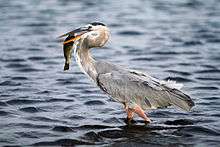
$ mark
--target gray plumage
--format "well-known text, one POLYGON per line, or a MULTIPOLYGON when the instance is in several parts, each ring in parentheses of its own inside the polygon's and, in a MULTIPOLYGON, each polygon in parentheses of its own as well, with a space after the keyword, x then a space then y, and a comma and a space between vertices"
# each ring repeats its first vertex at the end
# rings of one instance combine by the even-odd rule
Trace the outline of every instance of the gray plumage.
MULTIPOLYGON (((126 69, 104 62, 97 62, 95 67, 106 67, 97 69, 98 73, 97 79, 97 83, 100 88, 111 96, 117 101, 129 104, 131 108, 133 103, 137 104, 143 108, 141 109, 150 109, 163 108, 172 105, 178 106, 184 110, 189 111, 194 104, 190 97, 179 90, 175 88, 169 86, 169 82, 162 82, 144 73, 137 71, 126 69)), ((171 83, 174 84, 176 83, 171 83)))
MULTIPOLYGON (((173 105, 178 107, 184 110, 189 111, 194 104, 191 98, 179 90, 183 86, 173 81, 165 81, 156 79, 152 77, 145 73, 139 71, 131 70, 106 62, 100 61, 95 60, 90 53, 90 49, 96 47, 102 47, 107 41, 109 37, 109 29, 105 25, 94 23, 94 25, 90 24, 82 28, 76 29, 75 31, 68 33, 71 34, 78 33, 80 29, 84 31, 80 34, 80 39, 73 39, 75 48, 74 49, 74 54, 77 62, 82 71, 90 77, 102 90, 108 94, 115 100, 122 103, 129 108, 133 108, 138 105, 144 110, 149 109, 164 108, 168 106, 173 105)), ((66 40, 67 42, 71 41, 71 38, 66 40)))

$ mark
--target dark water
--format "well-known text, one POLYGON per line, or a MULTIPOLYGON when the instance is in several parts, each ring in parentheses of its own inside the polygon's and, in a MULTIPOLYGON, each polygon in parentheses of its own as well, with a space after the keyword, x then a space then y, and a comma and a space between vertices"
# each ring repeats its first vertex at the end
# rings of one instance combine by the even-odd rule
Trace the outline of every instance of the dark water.
POLYGON ((112 2, 108 1, 88 0, 77 1, 67 0, 35 0, 31 1, 25 0, 1 0, 0 5, 0 119, 0 146, 27 145, 62 145, 66 146, 79 145, 152 146, 218 146, 220 142, 220 13, 220 0, 152 0, 118 1, 112 2), (184 91, 191 95, 196 104, 192 112, 188 113, 171 108, 148 111, 153 123, 149 125, 144 125, 140 118, 135 118, 136 122, 128 127, 124 121, 126 116, 121 105, 113 101, 104 94, 81 73, 75 62, 71 65, 71 71, 63 72, 64 59, 62 54, 62 44, 55 38, 65 32, 96 20, 103 22, 111 28, 111 38, 105 48, 92 51, 98 60, 107 60, 116 64, 127 65, 131 68, 143 70, 152 75, 161 79, 172 79, 185 84, 184 91))

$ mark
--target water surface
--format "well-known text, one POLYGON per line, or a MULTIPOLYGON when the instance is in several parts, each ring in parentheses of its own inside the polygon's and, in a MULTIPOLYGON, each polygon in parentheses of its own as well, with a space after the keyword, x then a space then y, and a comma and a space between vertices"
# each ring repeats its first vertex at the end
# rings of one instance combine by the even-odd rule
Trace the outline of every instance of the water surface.
POLYGON ((0 146, 29 145, 43 146, 50 145, 81 145, 150 146, 217 146, 220 142, 220 34, 220 0, 205 0, 157 0, 113 1, 84 0, 80 1, 64 0, 30 1, 9 0, 0 2, 0 30, 1 34, 0 45, 0 120, 0 146), (129 126, 123 121, 126 115, 121 104, 114 102, 102 92, 80 71, 75 62, 71 66, 69 71, 63 72, 64 61, 61 43, 55 38, 65 32, 94 21, 100 21, 108 25, 111 30, 111 37, 105 48, 92 51, 97 60, 107 60, 113 63, 144 71, 157 78, 175 80, 184 84, 183 90, 192 97, 196 104, 191 113, 172 108, 154 110, 147 112, 154 123, 145 126, 140 118, 135 118, 135 123, 129 126))

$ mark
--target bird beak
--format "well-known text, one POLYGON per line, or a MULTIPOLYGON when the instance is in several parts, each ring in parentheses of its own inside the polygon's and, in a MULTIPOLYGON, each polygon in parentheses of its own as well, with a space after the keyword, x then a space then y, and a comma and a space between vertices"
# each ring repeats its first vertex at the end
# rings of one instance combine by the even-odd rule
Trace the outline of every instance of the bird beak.
POLYGON ((77 29, 64 34, 58 37, 59 38, 65 37, 65 36, 69 35, 70 37, 69 38, 71 39, 66 39, 63 44, 65 45, 65 44, 76 41, 77 40, 79 40, 82 35, 90 31, 89 28, 90 27, 81 27, 77 29))

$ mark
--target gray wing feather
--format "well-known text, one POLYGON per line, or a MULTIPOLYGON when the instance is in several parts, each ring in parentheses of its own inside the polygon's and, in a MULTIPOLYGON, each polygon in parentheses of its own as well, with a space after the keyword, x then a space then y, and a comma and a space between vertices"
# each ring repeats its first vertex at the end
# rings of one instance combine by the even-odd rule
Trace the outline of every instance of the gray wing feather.
POLYGON ((139 105, 144 109, 148 109, 163 108, 168 106, 173 105, 177 106, 187 111, 189 111, 194 104, 190 97, 179 90, 168 87, 165 85, 160 83, 160 81, 154 78, 142 73, 134 71, 119 70, 115 70, 108 73, 100 74, 98 75, 97 79, 97 83, 100 88, 107 93, 112 96, 115 100, 123 103, 127 103, 134 102, 139 105))

